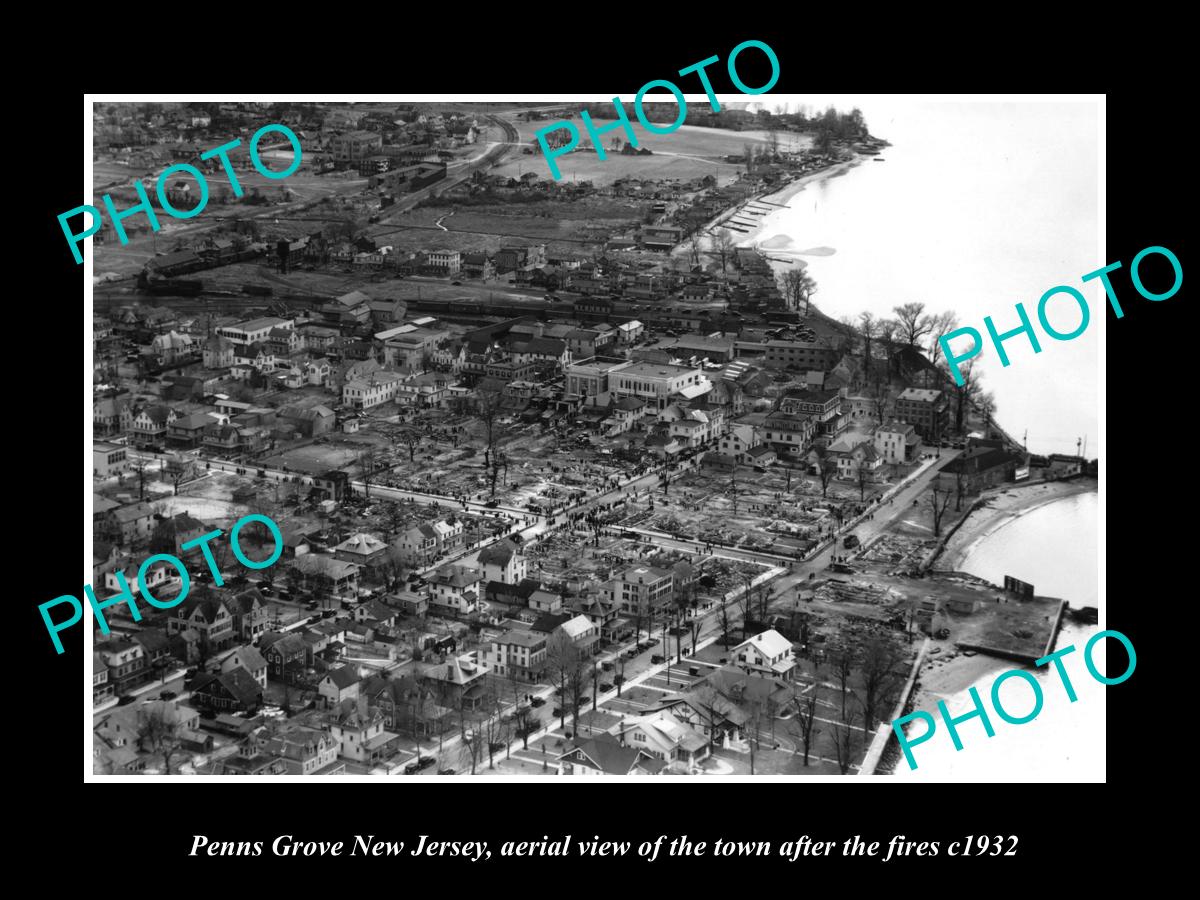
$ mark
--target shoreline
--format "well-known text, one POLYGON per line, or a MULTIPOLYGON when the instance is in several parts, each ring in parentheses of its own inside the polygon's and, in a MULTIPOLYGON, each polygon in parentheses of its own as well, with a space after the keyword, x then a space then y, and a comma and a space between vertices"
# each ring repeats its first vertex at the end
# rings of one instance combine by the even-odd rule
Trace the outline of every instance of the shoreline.
MULTIPOLYGON (((1018 488, 1026 495, 995 495, 993 499, 1006 499, 1006 505, 975 510, 970 516, 982 514, 973 527, 968 519, 950 541, 937 562, 947 560, 949 564, 936 565, 937 571, 956 571, 963 561, 983 540, 1035 510, 1065 499, 1098 490, 1096 479, 1074 479, 1070 481, 1044 482, 1018 488)), ((948 700, 1014 667, 1013 662, 979 652, 968 657, 949 640, 935 642, 918 676, 918 686, 910 699, 911 709, 934 713, 939 700, 948 700)))
POLYGON ((1079 477, 1068 481, 1042 482, 1019 486, 1009 486, 989 497, 989 505, 970 512, 930 567, 940 571, 955 571, 982 541, 1026 515, 1051 503, 1084 493, 1098 491, 1098 484, 1095 479, 1079 477))
MULTIPOLYGON (((853 158, 797 178, 773 193, 760 196, 743 202, 722 215, 732 219, 748 205, 761 201, 785 206, 808 186, 833 177, 841 176, 860 164, 869 157, 855 153, 853 158)), ((765 228, 769 219, 782 210, 778 210, 760 218, 762 222, 745 233, 738 233, 735 247, 744 247, 754 242, 765 228)), ((772 250, 768 253, 796 253, 796 251, 780 250, 772 250)), ((803 259, 796 262, 802 263, 803 259)), ((714 223, 713 227, 720 223, 714 223)))
MULTIPOLYGON (((712 232, 729 220, 735 218, 750 204, 761 201, 784 205, 811 184, 827 178, 843 174, 870 157, 855 152, 853 158, 804 175, 788 183, 772 193, 755 196, 742 201, 720 212, 699 229, 702 252, 712 253, 712 232)), ((746 232, 731 232, 736 238, 734 247, 745 247, 761 233, 772 213, 762 217, 764 221, 746 232)), ((671 250, 671 256, 685 253, 683 243, 671 250)), ((803 267, 803 260, 796 260, 803 267)))

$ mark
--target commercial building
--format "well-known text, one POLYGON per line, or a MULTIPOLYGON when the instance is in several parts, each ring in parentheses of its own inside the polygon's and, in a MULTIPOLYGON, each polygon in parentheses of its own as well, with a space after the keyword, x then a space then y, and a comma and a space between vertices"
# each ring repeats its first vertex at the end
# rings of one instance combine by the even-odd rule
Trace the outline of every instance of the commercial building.
POLYGON ((275 317, 264 317, 243 322, 233 326, 227 326, 217 329, 217 335, 226 339, 238 346, 244 347, 257 342, 266 342, 273 329, 294 329, 294 320, 275 317))
POLYGON ((121 473, 130 470, 130 463, 127 457, 127 450, 126 446, 100 441, 93 441, 93 474, 97 477, 106 478, 116 473, 121 473))
POLYGON ((827 371, 836 365, 839 354, 826 344, 819 342, 771 340, 765 343, 765 362, 771 367, 827 371))
POLYGON ((897 418, 914 426, 918 434, 926 440, 938 440, 946 431, 949 418, 949 404, 941 390, 908 388, 897 398, 895 411, 897 418))
POLYGON ((363 160, 379 151, 382 147, 383 142, 382 135, 367 131, 354 131, 333 138, 330 145, 336 161, 343 163, 356 163, 363 160))
POLYGON ((669 404, 673 398, 680 396, 690 400, 711 390, 711 384, 703 374, 701 368, 661 363, 637 362, 612 373, 611 388, 616 397, 637 397, 661 410, 669 404))
POLYGON ((611 383, 615 374, 629 367, 631 363, 627 360, 601 357, 592 357, 569 364, 566 368, 566 385, 565 396, 567 400, 581 399, 585 405, 594 405, 607 406, 611 395, 611 383))

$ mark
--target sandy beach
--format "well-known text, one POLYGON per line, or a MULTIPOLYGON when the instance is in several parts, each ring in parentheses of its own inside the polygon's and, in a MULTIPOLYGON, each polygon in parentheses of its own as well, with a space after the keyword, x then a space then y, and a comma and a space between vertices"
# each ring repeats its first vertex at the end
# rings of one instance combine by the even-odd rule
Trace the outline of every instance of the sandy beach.
POLYGON ((1014 663, 981 654, 966 656, 955 648, 952 642, 934 642, 918 677, 918 688, 912 696, 912 709, 934 712, 938 701, 946 699, 965 690, 970 686, 1014 667, 1014 663))
POLYGON ((1097 490, 1096 479, 1075 479, 1070 481, 1036 483, 1025 486, 1008 486, 1002 490, 987 493, 987 505, 972 512, 947 543, 942 553, 934 563, 934 568, 941 570, 955 570, 979 542, 1013 521, 1045 505, 1070 496, 1097 490))
MULTIPOLYGON (((798 178, 774 193, 748 201, 718 215, 701 230, 707 233, 729 219, 737 218, 748 205, 764 201, 771 204, 785 205, 810 184, 834 177, 842 175, 868 158, 857 154, 854 159, 845 161, 798 178)), ((770 216, 762 216, 760 224, 744 233, 740 232, 731 232, 736 240, 736 246, 747 246, 755 241, 765 226, 765 220, 770 216)), ((796 248, 777 248, 772 252, 797 254, 796 248)), ((672 252, 679 253, 685 252, 682 244, 672 252)), ((708 249, 711 239, 706 239, 701 245, 708 249)))

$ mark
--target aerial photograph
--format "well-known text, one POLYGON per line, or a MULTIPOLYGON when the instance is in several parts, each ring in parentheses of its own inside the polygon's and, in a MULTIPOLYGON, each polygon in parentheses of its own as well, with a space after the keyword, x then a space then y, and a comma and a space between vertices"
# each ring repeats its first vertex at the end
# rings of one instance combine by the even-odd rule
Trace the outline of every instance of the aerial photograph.
MULTIPOLYGON (((71 248, 91 273, 91 589, 97 599, 124 597, 83 620, 91 639, 91 779, 115 776, 633 777, 890 778, 899 781, 1104 781, 1105 704, 1089 641, 1103 622, 1100 321, 1069 342, 1047 338, 1038 299, 1054 285, 1075 285, 1103 320, 1104 287, 1081 277, 1104 265, 1102 100, 780 94, 695 103, 645 102, 644 117, 675 130, 616 119, 612 101, 315 99, 289 102, 93 100, 89 157, 96 222, 71 248), (940 337, 982 333, 975 356, 940 337)), ((1047 315, 1061 333, 1080 323, 1070 300, 1054 300, 1047 315)))

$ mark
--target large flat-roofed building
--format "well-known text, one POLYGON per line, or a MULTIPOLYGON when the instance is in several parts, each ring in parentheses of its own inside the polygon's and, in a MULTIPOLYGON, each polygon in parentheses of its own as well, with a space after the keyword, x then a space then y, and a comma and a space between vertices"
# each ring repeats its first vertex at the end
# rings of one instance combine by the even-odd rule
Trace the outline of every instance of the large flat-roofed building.
POLYGON ((457 274, 461 268, 461 251, 450 249, 435 249, 427 252, 427 264, 430 268, 434 268, 449 274, 457 274))
POLYGON ((376 341, 382 341, 384 364, 406 367, 412 369, 423 368, 426 357, 430 356, 437 347, 439 343, 449 337, 449 331, 407 324, 375 335, 376 341))
POLYGON ((838 363, 839 354, 826 344, 818 342, 772 340, 765 343, 765 363, 771 367, 827 371, 838 363))
POLYGON ((127 458, 127 448, 122 445, 101 441, 93 441, 93 475, 99 477, 107 477, 114 473, 119 473, 129 470, 131 464, 127 458))
POLYGON ((335 137, 330 143, 336 160, 340 162, 357 162, 374 154, 382 148, 383 140, 382 135, 368 131, 355 131, 335 137))
POLYGON ((239 346, 247 346, 257 342, 266 341, 274 329, 294 330, 294 320, 275 317, 263 317, 220 328, 216 331, 218 335, 239 346))
POLYGON ((669 603, 673 594, 674 581, 672 572, 657 567, 645 565, 631 566, 605 585, 609 602, 619 604, 621 611, 628 614, 645 614, 652 610, 658 609, 669 603))
POLYGON ((565 394, 568 399, 582 399, 585 405, 607 405, 610 397, 611 383, 615 374, 629 367, 631 363, 623 359, 600 357, 591 357, 569 364, 566 368, 566 387, 565 394))
POLYGON ((691 399, 711 389, 711 384, 703 374, 701 368, 662 363, 638 362, 611 373, 610 386, 616 398, 637 397, 662 409, 671 402, 670 398, 679 395, 691 399))

